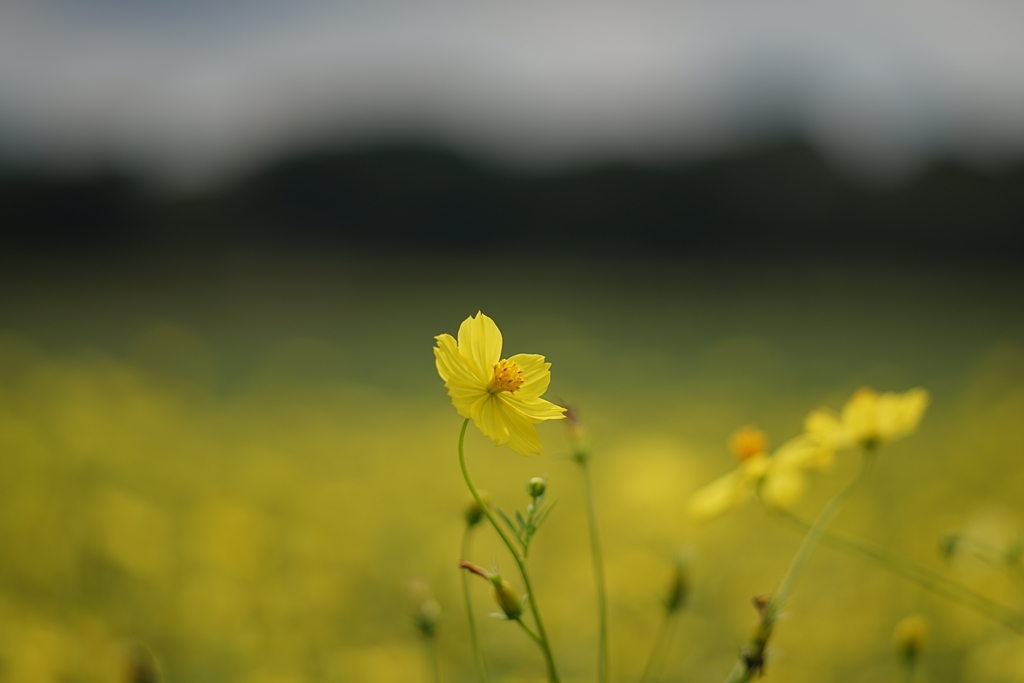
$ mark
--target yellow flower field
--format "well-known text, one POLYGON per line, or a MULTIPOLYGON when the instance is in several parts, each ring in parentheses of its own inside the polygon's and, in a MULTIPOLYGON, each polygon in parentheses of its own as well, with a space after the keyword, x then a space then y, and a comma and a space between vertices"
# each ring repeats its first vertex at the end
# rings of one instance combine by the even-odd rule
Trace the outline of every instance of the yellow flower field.
MULTIPOLYGON (((685 557, 688 593, 656 681, 720 681, 732 667, 758 616, 750 600, 773 592, 804 535, 785 518, 752 501, 706 521, 691 515, 691 496, 738 465, 727 441, 740 426, 757 425, 768 441, 740 459, 741 469, 802 433, 823 433, 852 450, 799 470, 801 494, 790 512, 807 523, 855 474, 856 443, 878 449, 870 473, 830 529, 890 551, 1017 613, 1024 613, 1024 556, 1010 552, 1024 530, 1024 321, 1016 276, 898 269, 875 272, 667 263, 644 267, 542 262, 507 284, 450 264, 348 261, 309 257, 196 263, 187 273, 167 262, 138 266, 13 265, 4 270, 0 323, 0 681, 91 683, 140 680, 138 671, 155 669, 164 681, 243 683, 416 683, 434 676, 408 586, 422 580, 441 609, 435 635, 442 681, 477 681, 458 570, 467 496, 456 447, 464 417, 481 426, 467 430, 464 452, 475 483, 507 514, 528 506, 527 480, 546 476, 545 500, 556 503, 529 548, 531 576, 562 682, 596 680, 596 603, 583 487, 567 431, 554 406, 571 406, 584 424, 608 584, 610 681, 640 680, 681 557, 685 557), (514 359, 526 376, 551 362, 550 385, 521 398, 552 403, 522 423, 490 421, 447 395, 431 353, 435 338, 481 310, 499 323, 504 350, 487 365, 514 359), (916 386, 928 389, 929 406, 897 406, 893 421, 870 411, 916 386), (526 459, 509 450, 534 451, 528 429, 535 429, 544 451, 526 459)), ((999 683, 1024 680, 1024 635, 825 540, 810 557, 772 636, 765 670, 769 681, 905 681, 901 651, 915 647, 917 681, 999 683)), ((486 581, 470 580, 481 645, 492 682, 545 681, 545 662, 534 642, 496 612, 486 581)), ((508 551, 483 521, 474 535, 471 561, 525 592, 508 551)), ((723 493, 749 500, 751 488, 723 493)))

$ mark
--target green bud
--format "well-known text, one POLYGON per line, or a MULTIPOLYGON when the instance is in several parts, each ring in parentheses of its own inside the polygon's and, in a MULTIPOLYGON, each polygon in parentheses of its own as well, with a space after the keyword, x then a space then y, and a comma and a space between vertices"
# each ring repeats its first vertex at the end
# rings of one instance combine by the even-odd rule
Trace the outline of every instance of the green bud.
POLYGON ((423 602, 419 605, 414 618, 417 628, 427 637, 433 636, 440 621, 441 617, 441 607, 436 599, 431 598, 423 602))
POLYGON ((502 610, 508 619, 513 620, 518 620, 522 612, 522 603, 520 598, 510 583, 497 574, 492 574, 489 578, 492 584, 492 595, 494 600, 502 610))
POLYGON ((930 630, 928 621, 924 617, 917 615, 911 615, 900 621, 894 629, 893 642, 898 654, 909 664, 913 664, 917 657, 928 641, 930 630))
MULTIPOLYGON (((472 527, 479 523, 484 518, 484 512, 476 500, 477 499, 471 497, 467 502, 466 506, 463 513, 464 518, 468 526, 472 527)), ((491 501, 490 495, 484 492, 480 492, 480 496, 486 506, 490 507, 491 501)))
POLYGON ((952 560, 959 550, 960 536, 958 533, 949 533, 943 537, 940 543, 940 552, 944 560, 948 562, 952 560))
POLYGON ((156 660, 153 654, 147 649, 137 644, 133 649, 128 664, 128 673, 127 680, 131 683, 158 683, 160 678, 156 660))
POLYGON ((541 496, 545 493, 547 484, 546 479, 539 477, 534 477, 529 480, 527 486, 527 493, 533 498, 537 498, 541 496))
POLYGON ((429 637, 433 636, 441 617, 441 606, 434 597, 430 588, 426 581, 420 578, 415 578, 408 581, 406 586, 412 609, 412 618, 417 628, 425 636, 429 637))
POLYGON ((664 606, 669 613, 673 613, 681 609, 684 605, 688 596, 689 586, 689 575, 688 568, 684 562, 678 561, 675 567, 664 602, 664 606))

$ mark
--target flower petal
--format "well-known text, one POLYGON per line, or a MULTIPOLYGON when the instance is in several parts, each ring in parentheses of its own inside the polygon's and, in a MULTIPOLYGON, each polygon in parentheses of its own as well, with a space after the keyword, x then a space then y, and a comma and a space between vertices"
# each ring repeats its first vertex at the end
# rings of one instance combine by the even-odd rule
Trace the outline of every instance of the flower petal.
POLYGON ((782 444, 774 453, 771 459, 774 467, 801 470, 810 469, 823 470, 832 464, 834 450, 832 442, 824 440, 812 434, 805 434, 793 438, 782 444))
POLYGON ((793 506, 802 496, 806 487, 806 478, 802 471, 792 468, 773 468, 762 484, 760 490, 761 497, 768 506, 784 510, 793 506))
POLYGON ((506 402, 501 402, 501 411, 509 430, 509 438, 507 445, 513 450, 521 455, 528 456, 542 452, 542 444, 536 430, 531 422, 514 409, 510 409, 506 402))
POLYGON ((508 359, 517 364, 523 372, 524 384, 514 393, 517 397, 525 399, 538 398, 547 391, 550 381, 550 370, 551 364, 546 362, 544 356, 536 354, 516 354, 508 359))
POLYGON ((928 404, 928 394, 925 390, 919 388, 900 393, 887 392, 880 397, 878 403, 878 427, 879 437, 886 441, 892 441, 911 434, 916 428, 928 404))
POLYGON ((502 347, 502 336, 497 326, 491 318, 478 311, 477 315, 466 319, 460 326, 458 334, 458 347, 470 367, 481 380, 485 384, 489 382, 493 374, 493 366, 499 361, 502 347))
POLYGON ((500 402, 495 399, 494 395, 487 393, 474 404, 471 410, 471 416, 474 422, 483 434, 488 437, 497 445, 502 445, 508 443, 510 438, 509 429, 504 416, 500 402))
POLYGON ((518 399, 518 392, 510 394, 504 392, 497 395, 510 413, 515 413, 532 423, 537 423, 547 420, 564 418, 565 408, 556 405, 544 399, 538 398, 524 400, 518 399))
POLYGON ((472 417, 472 407, 482 396, 487 395, 486 387, 469 367, 461 354, 453 337, 445 334, 436 337, 438 346, 434 348, 434 352, 437 369, 444 382, 454 406, 462 417, 472 417))
POLYGON ((701 520, 709 520, 722 514, 746 501, 752 492, 753 484, 751 480, 744 476, 742 470, 736 469, 711 482, 700 489, 690 498, 689 511, 692 516, 701 520))

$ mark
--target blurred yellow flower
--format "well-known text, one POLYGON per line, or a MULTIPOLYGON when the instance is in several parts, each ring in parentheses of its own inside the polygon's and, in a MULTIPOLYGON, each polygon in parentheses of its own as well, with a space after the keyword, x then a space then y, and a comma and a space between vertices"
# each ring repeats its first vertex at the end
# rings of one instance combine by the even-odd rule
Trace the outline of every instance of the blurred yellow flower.
POLYGON ((739 463, 737 468, 698 490, 690 500, 690 514, 696 518, 706 520, 720 515, 742 504, 756 492, 767 505, 782 509, 788 509, 801 497, 805 488, 805 469, 820 469, 825 461, 820 444, 806 436, 796 437, 784 443, 770 456, 767 451, 768 440, 765 434, 755 428, 747 426, 736 431, 729 439, 729 446, 739 463))
POLYGON ((437 335, 434 351, 438 371, 459 414, 473 421, 483 434, 499 445, 507 445, 522 456, 538 453, 543 449, 534 424, 547 420, 564 418, 565 409, 541 398, 550 383, 550 366, 540 354, 520 354, 501 360, 502 337, 498 327, 491 318, 480 312, 462 322, 457 340, 448 334, 437 335))
POLYGON ((826 409, 820 409, 812 412, 805 421, 805 431, 823 444, 835 449, 842 449, 857 446, 867 449, 905 437, 915 431, 929 402, 928 392, 918 387, 903 393, 889 392, 879 394, 868 386, 857 390, 838 415, 826 409))

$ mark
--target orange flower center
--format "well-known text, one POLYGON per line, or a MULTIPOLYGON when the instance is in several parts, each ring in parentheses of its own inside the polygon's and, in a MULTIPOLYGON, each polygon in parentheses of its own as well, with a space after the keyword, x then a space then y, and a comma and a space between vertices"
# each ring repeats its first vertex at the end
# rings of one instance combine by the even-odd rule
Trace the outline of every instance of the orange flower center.
POLYGON ((768 445, 767 436, 759 430, 753 427, 748 426, 739 429, 729 438, 729 446, 735 457, 742 462, 767 451, 768 445))
POLYGON ((491 393, 496 393, 502 391, 507 391, 512 394, 519 389, 525 381, 523 372, 516 362, 509 360, 502 360, 494 365, 493 376, 488 388, 491 393))

